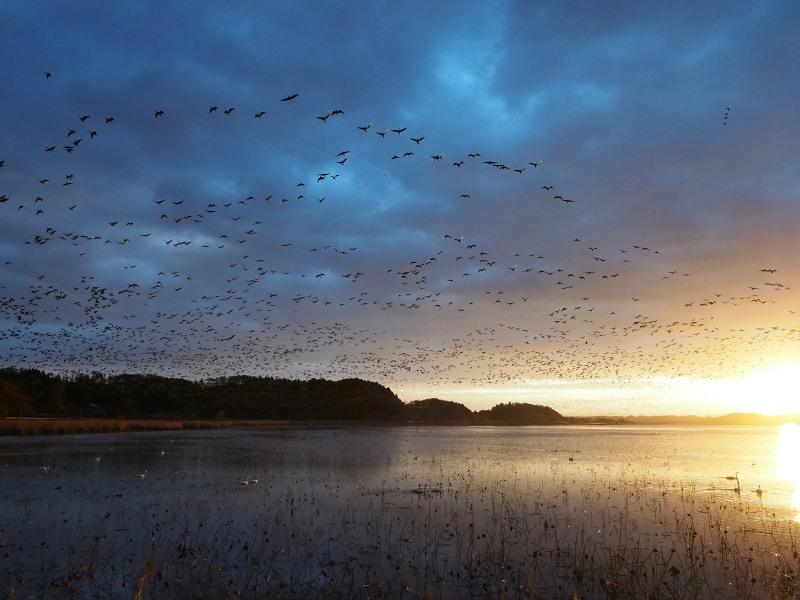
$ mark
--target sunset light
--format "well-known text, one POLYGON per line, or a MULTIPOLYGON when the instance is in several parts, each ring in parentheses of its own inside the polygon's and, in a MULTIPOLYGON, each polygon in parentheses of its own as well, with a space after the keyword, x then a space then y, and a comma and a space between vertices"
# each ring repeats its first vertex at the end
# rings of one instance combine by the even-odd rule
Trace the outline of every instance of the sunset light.
POLYGON ((800 34, 800 0, 643 2, 492 0, 488 2, 181 1, 83 2, 0 2, 0 543, 0 598, 239 598, 245 600, 417 598, 734 599, 800 598, 800 177, 800 34))
POLYGON ((794 512, 794 519, 800 521, 800 464, 797 459, 800 454, 800 424, 786 424, 781 427, 778 444, 777 467, 777 475, 789 485, 788 493, 791 498, 791 505, 794 512))
POLYGON ((583 2, 581 11, 558 3, 470 3, 455 20, 448 4, 428 3, 423 16, 400 2, 345 15, 331 3, 312 2, 316 10, 249 8, 198 0, 191 8, 145 1, 119 16, 113 6, 90 17, 70 3, 55 3, 52 15, 30 3, 6 3, 0 10, 7 32, 0 41, 6 60, 0 113, 0 366, 67 376, 144 374, 197 381, 240 376, 301 380, 359 379, 384 385, 405 401, 440 397, 479 411, 501 401, 551 405, 564 415, 721 414, 727 411, 784 412, 792 409, 785 385, 797 380, 800 321, 800 205, 796 200, 796 110, 781 98, 798 97, 796 68, 774 56, 796 56, 794 32, 775 30, 797 17, 793 3, 746 3, 724 14, 703 3, 680 8, 671 5, 607 12, 601 4, 583 2), (300 21, 309 46, 301 53, 293 44, 300 21))
POLYGON ((755 370, 740 378, 726 381, 721 384, 718 393, 721 404, 730 406, 732 411, 751 412, 767 415, 800 414, 800 363, 792 362, 783 362, 755 370))

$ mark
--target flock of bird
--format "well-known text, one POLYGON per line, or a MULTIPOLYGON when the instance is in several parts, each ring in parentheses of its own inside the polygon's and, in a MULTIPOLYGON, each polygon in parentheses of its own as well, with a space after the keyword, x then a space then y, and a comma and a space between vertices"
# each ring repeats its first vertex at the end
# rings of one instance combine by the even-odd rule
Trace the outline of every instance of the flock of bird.
MULTIPOLYGON (((225 128, 221 120, 279 121, 307 132, 311 124, 338 130, 315 143, 314 158, 282 175, 271 186, 256 184, 244 194, 221 185, 216 196, 175 189, 125 202, 98 197, 93 178, 114 178, 100 168, 123 127, 135 132, 159 154, 160 127, 174 116, 166 107, 143 108, 135 125, 111 110, 100 115, 81 113, 40 141, 39 158, 29 161, 9 155, 0 159, 0 212, 17 234, 3 241, 0 251, 0 347, 5 365, 63 372, 147 372, 198 379, 243 374, 298 378, 361 377, 404 389, 488 386, 534 380, 626 380, 639 377, 704 376, 736 369, 743 351, 780 353, 796 347, 800 337, 790 286, 773 264, 742 271, 740 282, 715 284, 697 277, 659 248, 630 239, 611 246, 602 231, 593 239, 571 236, 555 246, 510 247, 501 228, 502 215, 487 216, 485 230, 410 233, 402 244, 389 189, 370 190, 378 199, 368 205, 339 190, 376 164, 409 186, 419 176, 464 183, 464 190, 444 200, 466 215, 485 211, 496 191, 524 180, 529 200, 506 215, 508 220, 531 219, 562 227, 581 216, 581 203, 548 179, 548 157, 497 158, 471 148, 455 152, 436 146, 432 135, 402 124, 375 125, 370 120, 353 120, 342 107, 309 112, 300 93, 290 93, 261 108, 196 106, 207 127, 225 128), (348 212, 369 211, 375 231, 348 231, 348 212), (384 249, 363 247, 360 241, 386 236, 392 257, 386 265, 376 263, 384 249)), ((180 162, 180 150, 173 150, 164 160, 180 162)))

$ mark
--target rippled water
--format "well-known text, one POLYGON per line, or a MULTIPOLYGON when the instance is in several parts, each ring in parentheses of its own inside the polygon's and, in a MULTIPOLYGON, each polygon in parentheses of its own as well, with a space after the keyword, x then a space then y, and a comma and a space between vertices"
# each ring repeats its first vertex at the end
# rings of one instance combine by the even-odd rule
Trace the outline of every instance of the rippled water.
MULTIPOLYGON (((0 551, 0 593, 15 588, 19 597, 65 595, 92 590, 102 598, 130 592, 149 557, 168 556, 151 585, 194 579, 203 560, 215 570, 216 585, 258 590, 281 580, 323 589, 365 570, 367 579, 413 588, 454 579, 466 558, 502 548, 507 561, 537 558, 536 547, 560 554, 559 535, 574 548, 590 535, 593 549, 623 542, 650 547, 669 542, 687 513, 704 520, 703 497, 723 508, 724 527, 746 531, 765 521, 795 521, 799 510, 798 427, 578 427, 274 428, 240 431, 141 433, 0 439, 0 551)), ((546 589, 559 590, 555 562, 536 571, 546 589)))

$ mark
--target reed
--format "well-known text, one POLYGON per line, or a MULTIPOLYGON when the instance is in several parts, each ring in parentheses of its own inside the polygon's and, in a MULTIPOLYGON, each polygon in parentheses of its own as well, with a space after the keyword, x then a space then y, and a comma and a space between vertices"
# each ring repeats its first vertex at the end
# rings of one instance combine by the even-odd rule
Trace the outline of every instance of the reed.
MULTIPOLYGON (((358 599, 363 598, 533 598, 541 600, 648 599, 786 599, 800 597, 797 523, 772 518, 765 510, 753 519, 752 508, 731 503, 723 492, 699 493, 663 482, 622 477, 616 482, 548 495, 540 486, 519 482, 480 486, 467 479, 428 486, 418 495, 410 488, 394 493, 362 487, 344 504, 333 486, 305 485, 299 480, 286 487, 257 484, 244 489, 224 485, 216 490, 218 505, 190 497, 172 500, 167 506, 145 505, 137 512, 117 509, 92 530, 85 549, 78 551, 72 544, 45 548, 36 588, 41 598, 145 598, 149 599, 200 598, 358 599), (258 509, 245 513, 236 509, 243 494, 251 494, 247 502, 258 509)), ((7 553, 0 570, 14 564, 14 552, 7 553)), ((0 591, 14 598, 13 581, 0 591)))
POLYGON ((145 431, 162 431, 267 427, 281 424, 284 422, 265 420, 176 420, 154 419, 121 419, 99 418, 73 419, 42 418, 38 419, 8 418, 0 420, 0 436, 66 435, 71 434, 114 433, 145 431))

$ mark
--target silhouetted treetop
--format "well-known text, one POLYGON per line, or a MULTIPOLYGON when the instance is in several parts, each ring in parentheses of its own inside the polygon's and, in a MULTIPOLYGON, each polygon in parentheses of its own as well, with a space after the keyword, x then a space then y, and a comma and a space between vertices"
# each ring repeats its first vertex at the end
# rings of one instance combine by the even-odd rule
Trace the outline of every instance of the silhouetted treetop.
POLYGON ((437 397, 410 402, 407 406, 411 419, 416 422, 470 422, 474 417, 474 413, 464 405, 456 402, 438 399, 437 397))
POLYGON ((565 422, 565 418, 549 407, 516 403, 498 405, 487 411, 474 412, 460 403, 434 398, 404 403, 388 388, 377 383, 355 378, 333 381, 321 379, 299 380, 240 375, 199 381, 193 381, 150 374, 125 374, 106 376, 100 373, 77 373, 61 376, 30 369, 0 368, 0 417, 74 417, 151 418, 184 420, 229 418, 236 419, 347 421, 364 421, 390 423, 456 423, 549 424, 565 422))
POLYGON ((522 403, 501 403, 488 410, 477 412, 478 420, 489 422, 496 422, 506 424, 548 424, 563 423, 568 420, 555 410, 547 406, 522 403))

